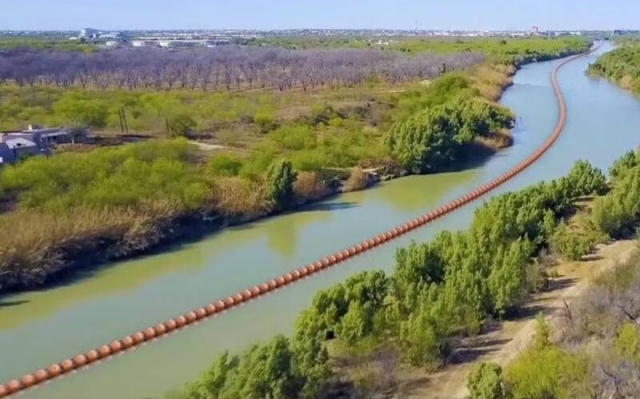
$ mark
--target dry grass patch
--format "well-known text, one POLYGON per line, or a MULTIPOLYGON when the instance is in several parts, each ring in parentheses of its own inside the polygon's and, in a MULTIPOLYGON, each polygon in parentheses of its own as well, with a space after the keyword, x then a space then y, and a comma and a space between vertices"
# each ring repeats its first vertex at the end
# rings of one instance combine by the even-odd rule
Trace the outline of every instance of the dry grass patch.
POLYGON ((350 174, 343 186, 343 192, 349 192, 356 191, 364 189, 368 187, 370 182, 370 175, 361 168, 360 167, 356 167, 351 170, 350 174))

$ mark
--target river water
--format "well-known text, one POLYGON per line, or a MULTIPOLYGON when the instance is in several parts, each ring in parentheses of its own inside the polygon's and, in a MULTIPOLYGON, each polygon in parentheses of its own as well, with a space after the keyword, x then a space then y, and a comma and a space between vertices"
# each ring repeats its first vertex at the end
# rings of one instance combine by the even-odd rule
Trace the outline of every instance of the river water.
MULTIPOLYGON (((310 207, 303 211, 225 230, 200 241, 162 254, 120 263, 94 271, 64 286, 1 298, 0 303, 0 382, 20 376, 223 297, 308 263, 421 214, 478 186, 512 167, 534 151, 550 133, 556 123, 557 109, 549 77, 550 71, 558 61, 527 65, 515 75, 514 85, 506 91, 501 101, 518 115, 513 146, 474 168, 460 172, 410 177, 388 182, 370 190, 347 194, 310 207)), ((309 305, 314 292, 331 286, 360 271, 376 269, 392 270, 394 250, 414 240, 425 241, 442 229, 464 229, 471 219, 478 200, 431 224, 329 270, 134 350, 24 393, 23 399, 137 399, 157 397, 199 375, 223 349, 241 350, 253 342, 267 339, 278 333, 289 333, 299 312, 309 305)), ((565 130, 554 146, 537 163, 490 195, 521 188, 538 181, 558 177, 567 172, 575 160, 585 159, 604 170, 626 150, 635 148, 640 141, 636 131, 640 123, 640 103, 629 94, 604 81, 587 78, 584 74, 587 65, 612 47, 606 43, 596 53, 565 66, 559 73, 559 81, 567 103, 568 118, 565 130)))

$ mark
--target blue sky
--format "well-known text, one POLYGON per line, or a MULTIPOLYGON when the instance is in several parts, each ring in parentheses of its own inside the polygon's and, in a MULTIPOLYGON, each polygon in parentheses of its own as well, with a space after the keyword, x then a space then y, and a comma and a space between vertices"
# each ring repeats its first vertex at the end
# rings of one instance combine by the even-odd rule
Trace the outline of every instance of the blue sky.
POLYGON ((207 29, 242 28, 271 29, 288 28, 416 28, 416 20, 423 29, 529 29, 533 24, 543 29, 585 29, 640 28, 640 0, 445 0, 195 0, 0 0, 0 30, 7 29, 56 29, 73 30, 85 27, 95 27, 101 29, 160 29, 197 28, 207 29))

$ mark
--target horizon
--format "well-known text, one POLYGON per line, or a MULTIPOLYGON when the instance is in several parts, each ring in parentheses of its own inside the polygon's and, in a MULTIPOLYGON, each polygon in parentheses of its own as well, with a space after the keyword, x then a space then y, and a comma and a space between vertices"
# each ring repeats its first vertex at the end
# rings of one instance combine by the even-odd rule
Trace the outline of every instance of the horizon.
POLYGON ((567 30, 612 30, 616 29, 635 30, 640 29, 640 21, 633 15, 640 15, 640 3, 629 0, 612 0, 606 4, 587 4, 579 0, 567 0, 560 2, 550 0, 520 1, 516 4, 508 0, 483 0, 482 4, 472 0, 450 0, 445 4, 437 4, 432 0, 370 0, 365 4, 350 0, 308 0, 302 3, 291 0, 268 1, 262 0, 245 0, 241 3, 235 2, 212 3, 207 0, 184 0, 179 3, 158 4, 156 0, 94 0, 90 4, 82 0, 22 0, 18 2, 7 2, 0 17, 0 26, 6 31, 73 31, 88 26, 98 26, 105 30, 127 31, 140 30, 258 30, 262 31, 316 29, 321 30, 387 30, 460 31, 523 31, 537 25, 542 31, 567 30))

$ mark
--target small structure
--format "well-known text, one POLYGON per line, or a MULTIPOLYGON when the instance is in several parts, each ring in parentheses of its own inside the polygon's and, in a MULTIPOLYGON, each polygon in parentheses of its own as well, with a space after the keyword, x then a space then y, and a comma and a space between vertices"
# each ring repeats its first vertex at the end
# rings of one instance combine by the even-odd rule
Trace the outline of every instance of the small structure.
POLYGON ((26 157, 40 155, 49 155, 51 151, 57 144, 68 143, 74 143, 81 140, 86 137, 87 133, 83 132, 77 133, 65 128, 42 128, 36 125, 29 125, 28 130, 20 131, 0 132, 0 165, 10 163, 14 163, 26 157))

